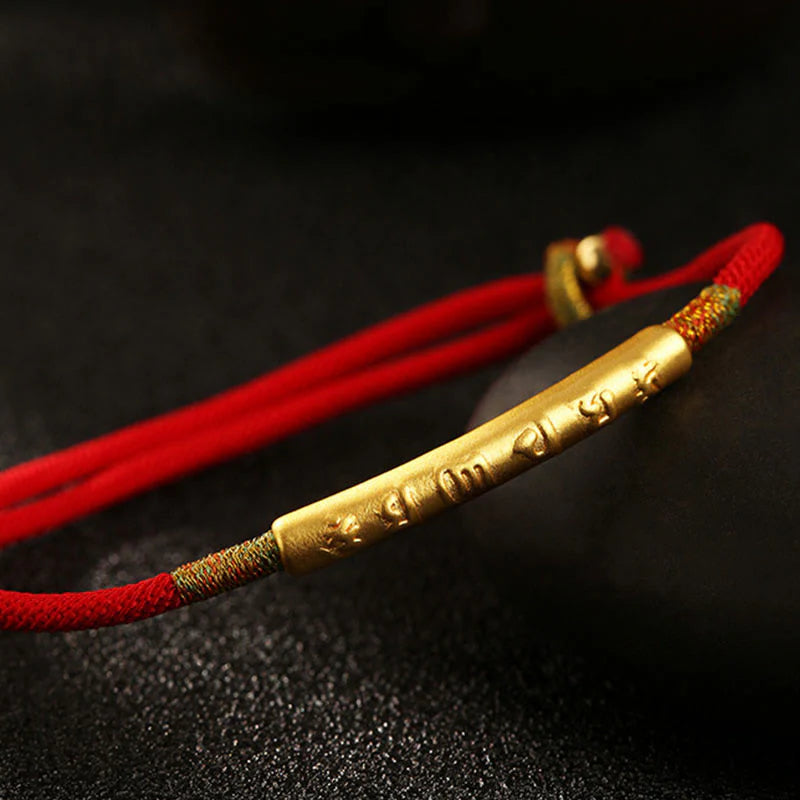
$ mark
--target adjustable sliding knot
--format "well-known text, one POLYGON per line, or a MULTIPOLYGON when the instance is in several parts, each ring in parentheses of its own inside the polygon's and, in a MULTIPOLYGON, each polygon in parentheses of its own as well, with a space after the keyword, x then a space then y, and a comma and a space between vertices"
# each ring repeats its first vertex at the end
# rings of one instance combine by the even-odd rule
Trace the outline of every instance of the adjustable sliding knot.
POLYGON ((544 271, 546 304, 558 326, 562 328, 593 316, 594 310, 584 291, 585 287, 596 287, 613 275, 624 282, 626 272, 640 266, 642 259, 641 247, 633 236, 623 228, 607 228, 603 233, 586 237, 579 241, 567 239, 552 244, 546 249, 544 271))

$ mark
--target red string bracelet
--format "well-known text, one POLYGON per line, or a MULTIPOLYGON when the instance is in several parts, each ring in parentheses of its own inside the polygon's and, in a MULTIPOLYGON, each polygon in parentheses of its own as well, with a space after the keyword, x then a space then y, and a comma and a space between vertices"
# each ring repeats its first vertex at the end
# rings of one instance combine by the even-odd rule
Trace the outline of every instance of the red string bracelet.
POLYGON ((455 468, 446 465, 433 476, 413 473, 414 461, 402 486, 372 497, 368 488, 379 478, 280 519, 266 534, 138 583, 90 592, 51 594, 0 591, 0 628, 19 630, 69 630, 109 626, 143 619, 211 596, 275 571, 303 572, 336 559, 474 494, 559 451, 625 410, 627 400, 642 402, 687 368, 693 353, 734 317, 783 257, 783 238, 774 226, 759 222, 722 241, 685 266, 654 278, 629 283, 625 275, 641 263, 641 250, 631 235, 616 227, 577 243, 569 239, 548 248, 545 273, 507 278, 456 293, 362 331, 252 381, 211 398, 0 472, 0 547, 36 535, 199 469, 256 449, 341 414, 508 357, 563 325, 599 309, 660 289, 713 278, 713 284, 654 333, 614 357, 633 359, 627 387, 594 391, 579 374, 558 391, 584 393, 575 403, 562 397, 552 414, 515 420, 524 427, 492 464, 482 458, 455 468), (566 408, 572 417, 553 423, 566 408))

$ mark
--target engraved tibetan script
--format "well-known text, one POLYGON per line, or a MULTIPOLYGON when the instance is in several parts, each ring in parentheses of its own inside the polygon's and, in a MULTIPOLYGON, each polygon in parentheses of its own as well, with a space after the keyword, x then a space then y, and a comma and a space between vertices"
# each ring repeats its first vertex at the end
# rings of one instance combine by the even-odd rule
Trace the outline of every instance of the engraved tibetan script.
POLYGON ((483 456, 478 455, 464 464, 441 470, 437 477, 437 489, 444 500, 453 504, 457 504, 484 492, 493 486, 495 482, 489 464, 483 456))
POLYGON ((400 491, 393 490, 383 498, 380 508, 376 513, 388 530, 395 529, 403 527, 409 524, 410 520, 409 515, 409 503, 403 496, 400 491))
POLYGON ((591 395, 591 397, 581 400, 578 406, 578 410, 581 415, 586 418, 591 425, 599 427, 613 420, 617 416, 616 401, 615 397, 612 391, 606 389, 591 395))
POLYGON ((355 515, 350 514, 344 517, 329 523, 325 532, 320 550, 327 553, 338 555, 350 550, 362 543, 359 521, 355 515))
POLYGON ((524 429, 514 441, 513 452, 534 461, 556 453, 561 450, 560 436, 549 418, 545 417, 539 423, 535 422, 524 429))
POLYGON ((640 403, 644 403, 647 399, 661 390, 661 386, 658 379, 658 363, 651 361, 645 361, 632 375, 635 385, 635 394, 637 399, 640 403))

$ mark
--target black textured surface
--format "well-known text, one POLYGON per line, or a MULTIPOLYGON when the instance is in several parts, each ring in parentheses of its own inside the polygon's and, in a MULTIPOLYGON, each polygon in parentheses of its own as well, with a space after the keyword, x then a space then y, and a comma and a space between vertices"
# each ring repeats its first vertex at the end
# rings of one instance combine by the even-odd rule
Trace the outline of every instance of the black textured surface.
MULTIPOLYGON (((798 54, 789 25, 765 64, 747 68, 734 82, 695 88, 619 119, 598 115, 575 126, 509 122, 502 131, 461 121, 432 130, 341 132, 335 119, 299 128, 253 113, 194 70, 147 7, 4 2, 0 15, 0 142, 4 156, 0 179, 0 343, 0 462, 10 464, 229 386, 399 309, 491 277, 535 268, 545 241, 620 221, 642 235, 656 268, 677 263, 756 217, 772 219, 798 238, 798 54)), ((129 628, 63 636, 4 635, 0 644, 0 798, 227 797, 790 798, 798 786, 792 737, 781 734, 782 706, 775 702, 756 721, 739 713, 735 695, 720 707, 682 698, 677 682, 654 689, 649 677, 540 643, 526 616, 497 597, 464 528, 464 515, 452 515, 347 564, 302 582, 278 576, 219 600, 129 628)), ((0 581, 6 587, 50 591, 94 587, 135 579, 250 535, 279 513, 416 454, 461 430, 492 375, 484 373, 358 414, 2 554, 0 581)))

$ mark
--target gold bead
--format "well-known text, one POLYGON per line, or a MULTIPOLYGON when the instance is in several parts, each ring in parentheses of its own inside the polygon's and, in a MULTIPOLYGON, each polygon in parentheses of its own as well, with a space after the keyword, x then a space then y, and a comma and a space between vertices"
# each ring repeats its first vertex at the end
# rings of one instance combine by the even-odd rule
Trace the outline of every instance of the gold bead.
POLYGON ((603 237, 599 235, 593 235, 584 238, 578 242, 575 251, 578 275, 581 280, 592 286, 596 285, 608 276, 611 270, 610 260, 603 237))

